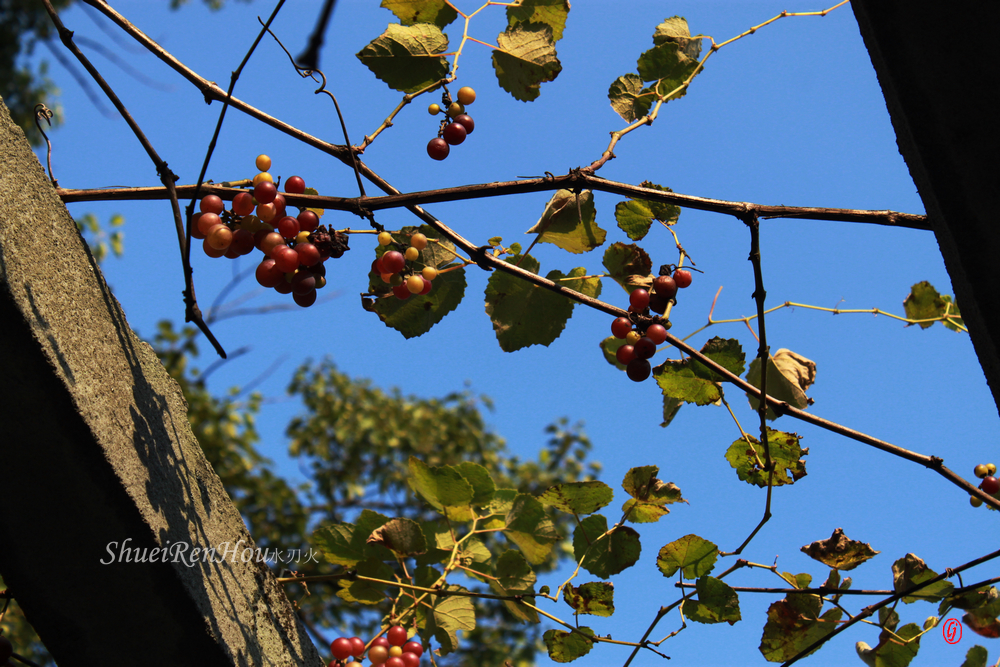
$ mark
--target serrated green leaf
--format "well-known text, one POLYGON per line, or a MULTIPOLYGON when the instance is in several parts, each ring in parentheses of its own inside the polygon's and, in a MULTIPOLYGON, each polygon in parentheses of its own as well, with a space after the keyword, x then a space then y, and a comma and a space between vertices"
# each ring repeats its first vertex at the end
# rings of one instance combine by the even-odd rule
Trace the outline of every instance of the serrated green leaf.
POLYGON ((556 192, 547 204, 539 221, 526 234, 538 234, 538 241, 553 244, 569 252, 576 254, 590 251, 604 243, 607 233, 596 224, 596 212, 593 201, 593 192, 585 189, 578 195, 570 190, 561 189, 556 192))
POLYGON ((543 636, 549 656, 554 662, 565 663, 573 661, 589 653, 594 643, 592 639, 594 633, 589 627, 578 627, 575 632, 568 632, 552 629, 546 631, 543 636))
POLYGON ((516 496, 506 517, 503 534, 520 548, 528 561, 534 565, 538 565, 546 560, 554 544, 560 537, 553 524, 546 514, 543 506, 535 497, 523 493, 516 496))
MULTIPOLYGON (((788 403, 797 409, 806 409, 812 402, 805 393, 816 380, 816 364, 810 360, 787 349, 782 348, 769 358, 766 391, 769 396, 788 403)), ((755 357, 751 362, 746 378, 748 382, 759 389, 761 375, 759 357, 755 357)), ((751 407, 756 411, 760 404, 758 398, 747 394, 751 407)), ((769 406, 766 419, 773 420, 779 416, 769 406)))
POLYGON ((691 599, 684 603, 684 613, 688 619, 700 623, 711 624, 725 622, 733 625, 741 619, 738 596, 735 590, 720 580, 711 576, 705 575, 698 578, 696 584, 697 598, 691 599))
MULTIPOLYGON (((619 227, 628 235, 631 240, 641 240, 648 232, 653 221, 658 221, 669 226, 675 224, 679 217, 681 210, 679 206, 641 199, 630 199, 616 204, 615 216, 619 227)), ((672 192, 671 189, 648 182, 643 182, 641 186, 666 192, 672 192)))
POLYGON ((456 10, 444 0, 382 0, 380 6, 391 11, 400 21, 404 27, 421 23, 430 23, 442 28, 454 21, 458 15, 456 10))
MULTIPOLYGON (((941 317, 945 313, 946 303, 940 294, 928 281, 922 281, 913 285, 910 293, 904 300, 903 304, 907 319, 914 320, 927 320, 941 317)), ((935 322, 918 322, 920 328, 925 329, 931 327, 935 322)))
MULTIPOLYGON (((802 450, 799 444, 799 435, 778 431, 767 428, 770 457, 775 467, 771 486, 791 485, 806 475, 805 462, 800 458, 807 454, 809 450, 802 450)), ((740 479, 763 488, 767 486, 769 474, 764 470, 765 458, 764 447, 756 438, 748 435, 749 443, 745 439, 741 438, 733 442, 726 452, 725 458, 737 472, 740 479)))
POLYGON ((636 74, 630 73, 619 77, 609 86, 608 97, 612 108, 627 122, 631 123, 646 115, 656 98, 655 92, 644 86, 642 79, 636 74))
POLYGON ((446 77, 449 69, 447 60, 440 55, 447 50, 448 39, 438 26, 428 23, 421 23, 414 25, 389 24, 385 32, 362 49, 357 55, 358 59, 380 79, 392 88, 405 93, 416 92, 446 77))
POLYGON ((508 26, 513 27, 520 25, 532 23, 548 25, 551 29, 554 41, 561 39, 570 7, 568 0, 522 0, 519 6, 508 6, 507 10, 508 26))
POLYGON ((700 39, 691 39, 687 25, 683 18, 673 17, 658 26, 654 35, 654 48, 643 53, 638 60, 639 77, 645 82, 656 82, 655 91, 658 97, 668 100, 677 99, 686 94, 686 88, 677 90, 697 69, 701 45, 700 39))
MULTIPOLYGON (((418 607, 418 625, 422 626, 421 636, 433 636, 440 644, 439 652, 442 656, 455 651, 458 647, 457 633, 459 630, 470 631, 476 628, 474 605, 471 597, 453 595, 451 596, 432 596, 418 607)), ((460 586, 446 585, 443 590, 462 591, 468 590, 460 586)))
POLYGON ((858 642, 856 649, 861 660, 879 667, 907 667, 916 655, 919 649, 919 636, 921 632, 921 627, 914 623, 910 623, 895 631, 898 638, 885 631, 880 633, 879 642, 874 648, 869 648, 865 642, 858 642))
POLYGON ((780 575, 791 587, 802 589, 808 588, 812 581, 812 577, 810 574, 806 573, 793 574, 789 572, 784 572, 780 575))
POLYGON ((972 610, 989 606, 988 612, 994 615, 1000 614, 1000 594, 994 586, 982 586, 959 595, 949 595, 940 602, 938 612, 942 616, 948 609, 955 608, 966 610, 972 610))
POLYGON ((368 543, 382 545, 401 557, 410 557, 425 553, 428 549, 421 526, 414 520, 403 518, 397 518, 392 520, 375 530, 367 540, 368 543))
POLYGON ((658 45, 666 43, 675 43, 688 58, 697 59, 700 55, 702 38, 696 38, 692 39, 686 19, 678 15, 667 19, 656 27, 653 37, 654 44, 658 45))
POLYGON ((818 616, 822 603, 821 599, 816 595, 790 594, 786 598, 772 603, 768 609, 767 618, 759 648, 764 657, 770 662, 783 662, 792 658, 814 642, 824 638, 837 628, 842 615, 841 609, 832 608, 822 615, 818 616))
MULTIPOLYGON (((927 567, 923 560, 910 553, 894 562, 892 566, 894 589, 897 593, 902 592, 912 587, 937 577, 937 573, 927 567)), ((937 601, 951 594, 955 587, 945 579, 926 586, 918 591, 914 595, 902 597, 903 602, 908 604, 921 600, 937 601)))
POLYGON ((638 501, 662 506, 679 502, 686 502, 681 496, 681 490, 672 482, 666 483, 656 477, 659 470, 657 465, 632 467, 626 474, 622 483, 623 489, 630 495, 638 501))
POLYGON ((415 457, 411 456, 408 463, 409 469, 408 483, 415 493, 422 497, 437 510, 453 520, 464 521, 472 520, 474 514, 471 507, 474 496, 474 488, 453 466, 430 467, 415 457))
POLYGON ((617 241, 606 249, 603 259, 603 264, 611 277, 617 282, 629 293, 638 287, 651 288, 653 278, 651 274, 652 262, 648 254, 641 248, 634 244, 627 245, 617 241))
POLYGON ((335 523, 322 525, 313 532, 312 543, 323 555, 328 562, 347 567, 353 567, 364 559, 395 560, 390 551, 377 544, 370 544, 366 541, 373 532, 390 521, 390 518, 366 509, 359 515, 356 524, 344 523, 335 523))
POLYGON ((668 544, 660 549, 656 562, 658 567, 665 577, 671 577, 681 568, 686 579, 697 579, 711 572, 718 557, 718 549, 715 544, 696 535, 690 534, 668 544))
POLYGON ((595 576, 605 579, 630 567, 638 561, 641 551, 639 535, 635 530, 624 526, 618 527, 611 535, 604 536, 608 530, 606 518, 602 515, 591 515, 582 520, 575 529, 573 539, 574 557, 578 562, 583 558, 582 567, 595 576))
POLYGON ((873 549, 869 544, 847 538, 842 529, 837 527, 829 539, 816 541, 800 548, 802 552, 814 559, 838 570, 847 571, 852 570, 862 563, 872 558, 880 552, 873 549))
MULTIPOLYGON (((509 353, 531 345, 549 345, 560 335, 573 311, 575 302, 560 294, 529 283, 518 277, 496 270, 490 276, 486 291, 486 312, 490 317, 501 349, 509 353)), ((516 255, 504 261, 536 274, 540 266, 537 260, 529 255, 516 255)), ((555 283, 566 277, 559 270, 552 270, 545 277, 555 283)), ((569 275, 584 276, 584 269, 574 269, 569 275)), ((587 281, 574 281, 578 286, 586 288, 587 281)))
MULTIPOLYGON (((342 579, 338 581, 339 588, 337 596, 348 602, 372 605, 378 604, 386 600, 384 585, 368 581, 342 579)), ((357 575, 388 581, 394 581, 393 571, 384 563, 375 559, 368 559, 356 564, 357 575)))
POLYGON ((612 616, 614 612, 614 605, 613 601, 614 587, 613 582, 589 582, 577 587, 567 585, 563 590, 565 602, 578 613, 607 617, 612 616))
POLYGON ((511 27, 499 35, 497 41, 499 48, 493 51, 493 64, 500 86, 518 100, 525 102, 535 100, 540 93, 540 83, 554 80, 561 71, 561 64, 557 58, 552 27, 539 23, 528 23, 511 27))
MULTIPOLYGON (((719 375, 692 357, 681 361, 668 360, 653 369, 654 378, 665 397, 700 405, 706 405, 720 401, 722 395, 719 383, 724 379, 719 375)), ((734 339, 723 339, 716 337, 706 342, 701 351, 706 356, 736 375, 742 373, 744 366, 744 354, 738 341, 734 339)))
POLYGON ((965 660, 960 667, 987 667, 988 653, 986 648, 979 645, 975 645, 967 652, 965 660))
POLYGON ((613 490, 605 483, 598 481, 584 481, 557 484, 549 488, 539 496, 539 500, 545 505, 554 507, 562 511, 579 515, 592 514, 610 503, 613 497, 613 490))
MULTIPOLYGON (((458 306, 464 297, 466 285, 465 268, 454 268, 433 279, 431 292, 425 295, 412 295, 405 300, 400 300, 392 293, 391 288, 372 270, 369 274, 369 293, 379 295, 371 308, 387 326, 396 329, 407 339, 423 335, 458 306)), ((433 267, 439 270, 455 266, 454 245, 444 239, 439 239, 423 249, 418 260, 407 263, 416 270, 426 267, 433 267)), ((392 235, 394 242, 402 246, 408 245, 410 234, 419 231, 432 238, 437 238, 437 231, 427 225, 420 227, 405 227, 399 232, 392 235)), ((380 257, 392 247, 378 245, 376 249, 376 258, 380 257)))
POLYGON ((488 510, 491 514, 505 516, 509 513, 518 494, 518 491, 513 489, 498 489, 494 494, 493 499, 489 502, 488 510))

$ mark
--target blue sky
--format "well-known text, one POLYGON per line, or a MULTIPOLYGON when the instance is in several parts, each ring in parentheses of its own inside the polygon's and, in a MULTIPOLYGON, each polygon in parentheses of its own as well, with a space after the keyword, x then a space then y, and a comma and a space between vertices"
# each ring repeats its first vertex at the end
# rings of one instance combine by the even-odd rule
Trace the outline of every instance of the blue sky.
MULTIPOLYGON (((408 341, 359 308, 375 241, 355 236, 345 258, 328 263, 329 288, 341 296, 312 309, 219 322, 213 329, 227 349, 254 348, 213 374, 213 391, 249 382, 281 355, 288 359, 259 387, 270 399, 260 420, 264 450, 289 477, 303 477, 285 455, 284 425, 301 408, 284 394, 291 372, 303 359, 330 356, 343 371, 407 393, 436 397, 465 386, 497 402, 489 421, 517 453, 532 458, 544 441, 543 427, 560 416, 585 423, 606 482, 617 490, 608 517, 626 497, 619 484, 629 467, 654 464, 690 500, 656 524, 639 525, 644 551, 637 566, 615 577, 617 610, 613 618, 585 620, 597 633, 639 639, 658 607, 676 600, 676 588, 654 567, 657 550, 674 539, 694 532, 732 551, 756 525, 764 509, 764 492, 740 482, 722 455, 739 433, 723 408, 685 406, 669 429, 661 429, 661 395, 652 380, 636 385, 604 362, 596 346, 608 333, 611 318, 578 305, 562 336, 547 348, 533 347, 508 355, 497 346, 481 297, 489 276, 471 267, 465 301, 425 336, 408 341)), ((650 180, 686 194, 770 204, 886 209, 922 214, 924 209, 898 149, 878 83, 849 6, 823 17, 786 18, 716 53, 683 99, 664 105, 657 123, 625 137, 599 176, 631 183, 650 180)), ((366 163, 403 192, 563 172, 596 160, 622 122, 607 103, 607 88, 617 76, 633 71, 657 24, 671 15, 686 16, 692 31, 723 41, 781 12, 820 10, 826 5, 796 1, 613 2, 576 2, 558 49, 563 71, 532 104, 516 101, 497 86, 487 48, 471 43, 461 58, 457 84, 476 87, 475 133, 443 163, 431 162, 423 149, 438 125, 416 102, 364 153, 366 163)), ((996 460, 997 411, 968 337, 936 326, 924 331, 881 317, 786 309, 768 316, 771 349, 788 348, 818 363, 811 412, 915 451, 940 456, 951 469, 971 478, 974 464, 996 460)), ((882 553, 850 574, 856 588, 890 588, 892 562, 912 551, 939 572, 995 549, 994 514, 969 507, 967 495, 928 470, 786 417, 773 426, 802 435, 809 475, 792 487, 775 489, 771 518, 742 557, 824 580, 828 570, 798 550, 838 528, 882 553)), ((827 307, 878 308, 898 314, 911 285, 925 279, 948 295, 952 288, 932 233, 839 222, 767 220, 760 227, 767 305, 791 301, 827 307)), ((78 5, 62 16, 69 29, 103 42, 170 91, 143 86, 98 56, 90 54, 182 183, 194 183, 218 114, 191 85, 129 41, 113 42, 78 5)), ((169 206, 161 201, 71 204, 73 215, 126 216, 126 254, 103 267, 135 330, 149 337, 159 319, 183 320, 182 277, 169 206)), ((102 116, 58 63, 50 71, 62 90, 63 125, 53 133, 53 168, 63 188, 159 185, 152 165, 120 119, 102 116)), ((272 6, 260 0, 211 13, 197 2, 171 13, 166 2, 117 2, 116 8, 188 66, 224 87, 272 6)), ((717 319, 754 313, 748 232, 739 220, 685 209, 675 230, 701 270, 673 312, 673 333, 683 336, 703 325, 718 288, 717 319)), ((374 130, 400 99, 353 57, 394 18, 371 2, 341 0, 334 14, 320 63, 340 101, 353 141, 374 130)), ((208 175, 217 181, 252 177, 257 153, 270 154, 275 175, 300 175, 323 195, 355 196, 354 175, 338 162, 231 110, 208 175)), ((237 86, 234 95, 325 140, 342 141, 332 105, 294 74, 275 42, 265 38, 237 86)), ((693 624, 660 647, 677 666, 766 664, 757 649, 771 595, 741 594, 742 621, 731 627, 693 624)), ((550 195, 431 205, 429 211, 476 243, 496 236, 523 243, 550 195)), ((294 54, 301 51, 321 3, 290 2, 273 26, 294 54)), ((802 664, 859 664, 854 642, 877 643, 877 630, 855 626, 802 664)), ((925 635, 915 665, 960 664, 976 640, 968 629, 959 645, 947 645, 937 629, 925 635)), ((232 263, 193 253, 199 301, 206 308, 232 275, 232 263)), ((582 266, 599 273, 602 250, 573 258, 549 245, 535 248, 544 271, 582 266)), ((714 326, 691 339, 696 348, 713 336, 739 339, 749 356, 756 346, 745 325, 714 326)), ((596 193, 597 219, 612 241, 628 241, 613 220, 616 196, 596 193)), ((657 265, 677 261, 671 236, 657 229, 642 243, 657 265)), ((474 21, 470 33, 489 42, 504 28, 503 8, 490 8, 474 21)), ((744 570, 727 578, 729 585, 776 586, 782 583, 770 572, 744 570)), ((575 665, 620 664, 627 652, 602 645, 575 665)), ((922 622, 937 606, 900 604, 901 623, 922 622)), ((728 393, 743 428, 756 430, 755 418, 741 396, 728 393)), ((390 229, 414 222, 407 213, 386 211, 378 219, 390 229)), ((601 298, 624 307, 628 296, 608 279, 601 298)), ((361 228, 362 220, 330 211, 324 223, 361 228)), ((680 625, 676 614, 665 618, 651 636, 662 637, 680 625)), ((965 584, 997 575, 989 564, 967 573, 965 584)), ((262 294, 252 305, 289 301, 262 294)), ((568 606, 549 609, 569 620, 568 606)), ((636 664, 661 664, 649 654, 636 664)), ((852 613, 865 603, 847 600, 852 613)))

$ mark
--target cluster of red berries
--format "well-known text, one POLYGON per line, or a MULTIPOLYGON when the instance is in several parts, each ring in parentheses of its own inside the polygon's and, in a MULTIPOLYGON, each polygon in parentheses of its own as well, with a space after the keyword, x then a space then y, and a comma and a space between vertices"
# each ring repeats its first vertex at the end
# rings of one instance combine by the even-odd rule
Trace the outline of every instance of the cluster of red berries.
POLYGON ((443 110, 447 118, 442 121, 437 137, 433 138, 427 145, 427 153, 432 159, 440 161, 448 157, 450 150, 450 146, 462 144, 468 135, 474 131, 475 124, 473 120, 465 111, 465 106, 472 104, 476 98, 476 92, 470 87, 462 87, 457 94, 457 102, 448 103, 449 98, 445 92, 445 106, 435 103, 428 106, 428 112, 432 115, 439 115, 443 110))
POLYGON ((362 667, 361 660, 366 652, 372 666, 397 667, 417 667, 424 649, 421 643, 409 640, 406 629, 397 625, 389 628, 384 636, 380 636, 367 645, 358 637, 347 638, 341 637, 334 640, 331 644, 331 652, 334 657, 327 667, 362 667))
MULTIPOLYGON (((265 257, 256 270, 256 278, 259 284, 283 294, 291 293, 295 302, 302 307, 309 307, 317 300, 316 290, 326 285, 324 261, 330 257, 339 258, 347 249, 347 235, 330 231, 319 225, 319 216, 305 207, 294 217, 286 213, 285 197, 279 193, 270 173, 271 159, 264 154, 256 158, 256 166, 260 171, 253 180, 254 190, 239 193, 233 198, 231 211, 226 211, 224 201, 216 195, 208 195, 200 201, 200 211, 192 220, 192 237, 203 240, 203 249, 208 256, 234 258, 249 254, 256 248, 264 253, 265 257)), ((304 194, 305 182, 300 176, 293 176, 285 181, 285 193, 304 194)))
MULTIPOLYGON (((626 343, 618 348, 616 355, 618 363, 625 365, 628 377, 634 381, 641 382, 648 378, 651 372, 651 366, 648 360, 655 354, 657 345, 661 344, 666 340, 667 330, 662 324, 654 323, 647 326, 644 331, 633 330, 633 322, 627 317, 619 317, 614 320, 611 327, 612 333, 617 339, 624 339, 626 343)), ((644 314, 647 310, 661 314, 665 314, 668 304, 675 298, 678 288, 688 287, 692 281, 690 272, 682 269, 676 269, 672 275, 662 275, 653 280, 652 293, 640 287, 629 294, 631 313, 644 314)))
MULTIPOLYGON (((423 233, 417 232, 410 236, 409 246, 402 252, 395 250, 386 250, 372 262, 372 270, 379 275, 384 282, 392 286, 392 291, 399 300, 406 300, 412 295, 426 295, 432 290, 432 282, 438 275, 438 269, 432 266, 425 266, 417 273, 407 266, 407 261, 416 262, 420 257, 422 250, 427 247, 429 241, 423 233)), ((378 234, 379 246, 386 247, 396 244, 390 232, 383 231, 378 234)))
MULTIPOLYGON (((978 485, 981 490, 990 495, 996 495, 1000 490, 1000 479, 994 476, 998 470, 995 464, 990 463, 988 464, 978 464, 974 469, 974 474, 983 481, 978 485)), ((977 507, 982 506, 983 502, 978 496, 970 496, 970 502, 973 507, 977 507)))

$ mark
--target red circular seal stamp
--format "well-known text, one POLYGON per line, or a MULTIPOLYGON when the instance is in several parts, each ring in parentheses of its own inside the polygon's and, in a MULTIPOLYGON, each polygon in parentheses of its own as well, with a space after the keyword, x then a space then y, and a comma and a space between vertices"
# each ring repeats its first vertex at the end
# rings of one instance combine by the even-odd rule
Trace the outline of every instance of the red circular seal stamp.
POLYGON ((942 632, 944 640, 949 644, 956 644, 961 640, 962 634, 962 626, 961 622, 954 618, 951 618, 946 620, 942 627, 942 632))

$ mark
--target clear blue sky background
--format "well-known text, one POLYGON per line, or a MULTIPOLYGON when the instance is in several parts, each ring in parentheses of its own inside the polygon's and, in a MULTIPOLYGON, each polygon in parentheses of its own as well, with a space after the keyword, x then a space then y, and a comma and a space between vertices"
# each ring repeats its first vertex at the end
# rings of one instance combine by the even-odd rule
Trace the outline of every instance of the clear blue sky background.
MULTIPOLYGON (((466 386, 496 400, 488 420, 518 454, 533 458, 544 441, 543 427, 560 416, 585 423, 606 481, 617 490, 610 518, 626 497, 619 484, 629 467, 653 464, 690 500, 656 524, 638 525, 644 547, 639 565, 615 577, 617 611, 611 619, 581 619, 602 635, 638 640, 659 607, 677 599, 677 590, 654 566, 659 547, 692 532, 732 551, 757 523, 764 509, 765 491, 741 483, 722 455, 739 433, 723 408, 685 406, 669 429, 661 429, 661 395, 652 380, 636 385, 601 359, 597 344, 608 335, 611 317, 580 307, 553 345, 505 354, 496 343, 482 298, 488 275, 472 267, 463 304, 423 338, 407 341, 360 308, 357 295, 365 290, 374 239, 355 236, 344 259, 328 262, 330 287, 341 296, 312 309, 221 322, 213 328, 227 349, 254 348, 214 374, 210 386, 217 393, 252 380, 280 356, 286 359, 259 387, 270 399, 260 419, 264 450, 290 478, 305 477, 287 457, 283 427, 301 407, 284 395, 291 372, 303 359, 330 356, 343 371, 410 394, 435 397, 466 386)), ((633 184, 647 179, 687 194, 760 203, 924 211, 897 146, 878 83, 849 6, 822 18, 786 18, 716 53, 684 99, 665 105, 657 123, 625 137, 599 175, 633 184)), ((780 12, 824 9, 814 1, 591 2, 576 2, 558 50, 564 72, 531 105, 516 101, 497 86, 487 49, 471 43, 461 61, 458 84, 476 87, 475 133, 443 163, 431 162, 423 149, 438 125, 417 102, 363 156, 369 165, 403 192, 567 171, 597 158, 623 123, 607 104, 608 84, 634 69, 657 24, 672 15, 686 16, 692 30, 724 40, 780 12)), ((942 456, 951 468, 971 478, 974 464, 996 460, 997 413, 968 337, 937 325, 925 331, 882 317, 784 309, 767 318, 771 349, 790 348, 819 365, 811 412, 918 452, 942 456)), ((801 434, 808 450, 806 479, 774 492, 773 516, 742 557, 824 580, 829 570, 798 551, 838 527, 882 553, 850 574, 856 588, 891 588, 891 562, 912 551, 940 573, 996 548, 995 514, 970 508, 967 495, 926 469, 785 417, 773 426, 801 434)), ((911 285, 925 279, 949 295, 952 288, 932 233, 847 223, 769 220, 762 223, 763 273, 770 306, 787 300, 827 307, 880 308, 898 314, 911 285)), ((220 106, 206 106, 197 90, 123 36, 114 43, 78 5, 62 15, 68 28, 102 42, 170 91, 144 86, 95 54, 90 54, 183 184, 195 182, 220 106)), ((105 273, 136 331, 150 337, 159 319, 183 320, 182 277, 169 206, 162 202, 72 204, 71 213, 126 217, 126 257, 105 262, 105 273)), ((152 165, 120 119, 102 116, 66 71, 53 62, 50 73, 62 88, 63 124, 54 137, 53 166, 63 188, 159 185, 152 165)), ((117 2, 120 11, 191 68, 224 87, 273 5, 261 0, 211 13, 198 2, 172 13, 167 2, 117 2)), ((683 336, 704 324, 715 293, 722 286, 715 317, 737 317, 754 313, 748 231, 732 217, 686 210, 675 229, 701 270, 673 313, 673 332, 683 336)), ((371 1, 341 0, 334 14, 321 60, 355 141, 374 130, 400 99, 353 57, 394 18, 371 1)), ((354 176, 342 164, 231 110, 208 176, 217 181, 252 177, 257 153, 272 155, 275 175, 300 175, 323 194, 355 196, 354 176)), ((332 105, 294 74, 276 43, 265 37, 234 95, 327 141, 342 142, 332 105)), ((661 646, 675 665, 764 665, 757 648, 771 596, 745 593, 740 598, 743 620, 732 627, 694 624, 661 646)), ((478 244, 496 235, 522 243, 550 195, 432 205, 431 212, 478 244)), ((302 51, 321 3, 290 2, 273 27, 294 54, 302 51)), ((803 665, 861 664, 853 652, 856 640, 876 644, 878 631, 861 625, 838 637, 803 665)), ((958 665, 977 640, 968 628, 960 644, 948 646, 937 629, 926 634, 915 665, 958 665)), ((199 299, 206 308, 232 275, 233 264, 193 253, 199 299)), ((535 250, 544 271, 582 266, 599 273, 602 250, 576 258, 550 246, 535 250)), ((643 244, 658 265, 678 259, 669 233, 655 229, 643 244)), ((503 8, 490 8, 474 21, 470 34, 491 42, 504 25, 503 8)), ((700 333, 692 341, 697 347, 714 335, 739 338, 749 356, 756 344, 744 324, 729 324, 700 333)), ((598 222, 615 242, 628 240, 614 223, 615 196, 597 193, 598 222)), ((726 580, 733 586, 781 586, 769 572, 744 569, 726 580)), ((599 645, 579 666, 621 664, 628 651, 599 645)), ((899 605, 902 623, 922 623, 937 605, 899 605)), ((755 419, 742 396, 729 392, 744 429, 756 430, 755 419)), ((392 229, 413 222, 407 213, 385 211, 378 219, 392 229)), ((627 295, 607 279, 602 298, 625 307, 627 295)), ((331 211, 324 223, 361 227, 360 219, 331 211)), ((998 574, 996 564, 968 572, 966 584, 998 574)), ((675 612, 651 634, 659 639, 680 626, 675 612)), ((252 305, 291 302, 272 293, 254 297, 252 305)), ((874 599, 846 599, 851 612, 874 599)), ((665 664, 647 652, 637 665, 665 664)), ((568 620, 570 609, 560 603, 550 610, 568 620)))

